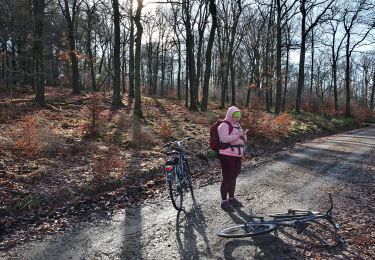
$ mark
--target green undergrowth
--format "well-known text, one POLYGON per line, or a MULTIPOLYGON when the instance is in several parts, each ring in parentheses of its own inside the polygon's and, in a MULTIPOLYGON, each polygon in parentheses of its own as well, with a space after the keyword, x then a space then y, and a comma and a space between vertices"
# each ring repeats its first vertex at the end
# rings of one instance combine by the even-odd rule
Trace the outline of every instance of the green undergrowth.
POLYGON ((305 134, 322 131, 336 132, 339 131, 354 128, 359 126, 359 123, 353 118, 337 117, 326 115, 310 113, 311 112, 303 112, 299 113, 291 113, 295 121, 291 126, 289 130, 291 134, 305 134))

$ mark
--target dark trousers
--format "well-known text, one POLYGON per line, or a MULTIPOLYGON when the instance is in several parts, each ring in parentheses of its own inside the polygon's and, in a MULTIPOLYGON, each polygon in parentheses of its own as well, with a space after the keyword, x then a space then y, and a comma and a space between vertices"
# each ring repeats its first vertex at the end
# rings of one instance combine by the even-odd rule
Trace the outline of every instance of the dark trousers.
POLYGON ((222 200, 226 200, 227 199, 227 195, 229 195, 229 198, 233 198, 235 190, 236 182, 237 177, 241 169, 242 159, 242 157, 238 157, 222 155, 219 155, 220 163, 221 163, 222 173, 223 178, 220 189, 222 200))

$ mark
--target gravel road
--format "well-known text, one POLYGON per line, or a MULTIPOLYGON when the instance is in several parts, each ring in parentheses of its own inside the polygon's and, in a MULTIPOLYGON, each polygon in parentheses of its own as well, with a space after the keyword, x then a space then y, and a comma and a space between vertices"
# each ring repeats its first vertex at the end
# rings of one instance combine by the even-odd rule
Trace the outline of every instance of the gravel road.
MULTIPOLYGON (((220 209, 219 183, 197 188, 195 192, 195 198, 188 197, 185 201, 185 212, 177 213, 167 197, 139 206, 130 207, 116 213, 109 219, 88 223, 81 223, 72 231, 68 231, 63 235, 47 237, 42 241, 30 242, 12 249, 8 252, 0 253, 0 259, 172 259, 281 259, 285 258, 306 259, 309 255, 310 242, 317 246, 321 243, 320 251, 337 247, 327 234, 322 235, 314 228, 299 235, 292 229, 284 229, 279 231, 276 237, 272 234, 256 239, 247 238, 241 239, 225 239, 217 237, 216 233, 220 228, 237 223, 243 223, 248 217, 249 209, 255 214, 265 214, 294 207, 323 211, 328 205, 328 192, 332 192, 334 199, 339 199, 342 193, 348 193, 347 187, 356 185, 354 180, 357 172, 362 176, 368 176, 368 181, 374 181, 375 126, 368 127, 299 144, 289 151, 285 151, 275 154, 272 159, 258 167, 244 167, 237 183, 237 192, 239 199, 243 201, 244 207, 232 213, 226 213, 220 209)), ((355 255, 347 245, 335 249, 334 258, 346 258, 355 255)))

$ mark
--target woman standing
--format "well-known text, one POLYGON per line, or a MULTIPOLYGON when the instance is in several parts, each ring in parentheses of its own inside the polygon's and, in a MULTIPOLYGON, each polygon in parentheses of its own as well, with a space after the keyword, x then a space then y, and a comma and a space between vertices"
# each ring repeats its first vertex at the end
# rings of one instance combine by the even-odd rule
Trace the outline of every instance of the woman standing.
POLYGON ((221 165, 223 178, 220 189, 222 199, 221 206, 223 210, 230 211, 234 209, 231 207, 242 207, 242 203, 236 199, 234 194, 236 185, 236 180, 241 168, 243 152, 244 152, 244 143, 247 139, 246 134, 248 130, 243 131, 239 123, 241 116, 241 112, 236 106, 231 106, 227 111, 225 119, 218 127, 218 133, 220 140, 220 144, 219 157, 221 165))

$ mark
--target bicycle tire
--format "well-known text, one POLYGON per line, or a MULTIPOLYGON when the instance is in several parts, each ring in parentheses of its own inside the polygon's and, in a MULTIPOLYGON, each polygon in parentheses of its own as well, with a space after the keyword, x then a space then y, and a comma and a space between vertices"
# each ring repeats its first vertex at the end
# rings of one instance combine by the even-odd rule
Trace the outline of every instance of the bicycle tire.
POLYGON ((185 166, 186 166, 185 168, 184 166, 186 175, 186 180, 188 185, 188 189, 189 188, 192 195, 193 197, 193 188, 191 179, 190 168, 189 168, 187 160, 185 160, 185 166))
POLYGON ((278 227, 274 224, 262 223, 249 223, 247 224, 243 224, 230 227, 221 230, 216 234, 220 237, 229 238, 237 238, 250 237, 262 235, 269 233, 275 230, 278 227))
POLYGON ((182 185, 178 182, 180 182, 177 176, 175 174, 174 177, 172 179, 168 180, 168 184, 170 196, 172 203, 175 209, 179 211, 182 209, 183 197, 183 192, 182 185))

